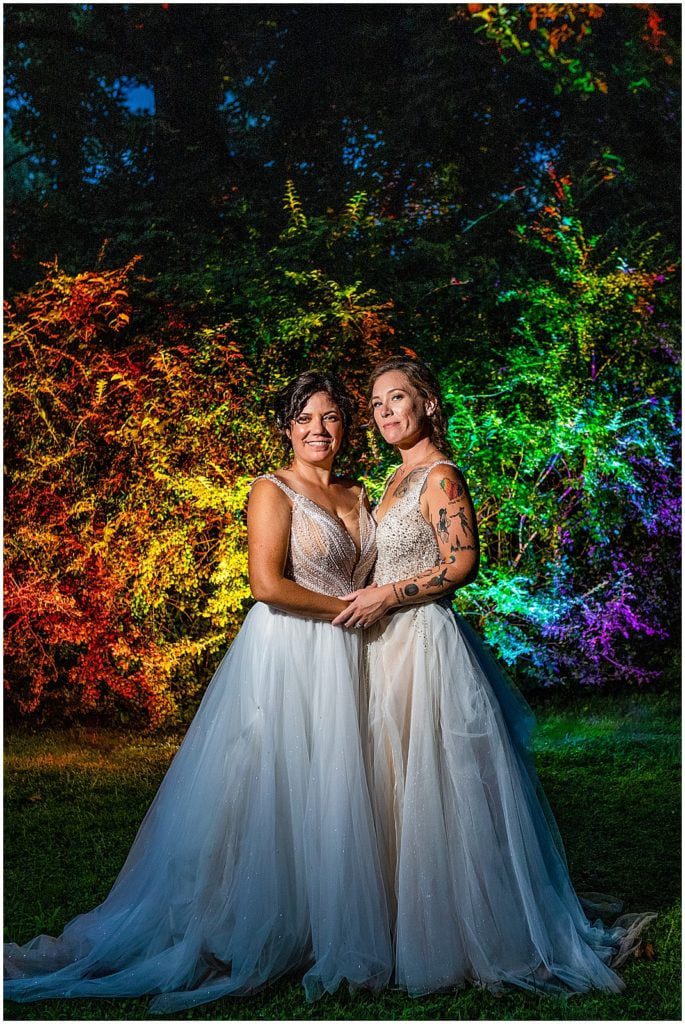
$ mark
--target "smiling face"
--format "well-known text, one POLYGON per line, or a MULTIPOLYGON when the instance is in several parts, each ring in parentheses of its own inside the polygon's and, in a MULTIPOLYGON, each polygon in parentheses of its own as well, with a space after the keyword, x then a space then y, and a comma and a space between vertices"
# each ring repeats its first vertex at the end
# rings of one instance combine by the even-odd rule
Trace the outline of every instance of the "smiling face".
POLYGON ((433 408, 433 403, 428 403, 400 370, 390 370, 379 377, 374 384, 371 402, 375 421, 383 437, 389 444, 409 447, 430 434, 428 416, 433 408))
POLYGON ((341 447, 344 436, 344 425, 341 411, 331 396, 324 392, 317 392, 309 398, 297 417, 292 420, 286 432, 291 442, 295 459, 314 465, 326 465, 332 462, 335 455, 341 447))

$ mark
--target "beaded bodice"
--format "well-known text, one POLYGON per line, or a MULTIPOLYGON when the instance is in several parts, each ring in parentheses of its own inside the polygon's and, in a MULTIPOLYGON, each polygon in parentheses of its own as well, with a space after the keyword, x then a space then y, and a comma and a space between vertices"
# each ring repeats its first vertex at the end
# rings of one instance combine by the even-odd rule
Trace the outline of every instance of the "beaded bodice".
POLYGON ((339 518, 303 494, 294 490, 273 474, 264 474, 260 479, 268 479, 281 489, 291 501, 292 511, 289 549, 285 573, 287 577, 309 590, 326 595, 339 597, 365 585, 376 556, 375 533, 375 522, 366 507, 363 488, 359 497, 358 511, 360 532, 360 551, 339 518))
POLYGON ((434 529, 422 516, 419 499, 430 470, 438 465, 455 465, 447 460, 439 460, 427 466, 411 481, 404 494, 387 510, 376 529, 376 542, 378 553, 372 580, 380 585, 415 576, 440 562, 440 553, 434 529))

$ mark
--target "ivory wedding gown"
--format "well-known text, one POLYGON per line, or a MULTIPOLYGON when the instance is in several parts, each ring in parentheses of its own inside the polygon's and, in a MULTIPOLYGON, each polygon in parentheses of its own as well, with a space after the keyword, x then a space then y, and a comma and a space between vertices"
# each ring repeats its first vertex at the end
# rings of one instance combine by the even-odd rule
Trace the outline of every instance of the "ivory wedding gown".
MULTIPOLYGON (((505 982, 537 991, 584 991, 592 987, 619 992, 625 985, 611 967, 621 963, 637 943, 640 929, 656 915, 626 915, 610 927, 589 920, 571 884, 560 838, 528 752, 533 715, 464 620, 452 611, 449 599, 396 610, 367 633, 367 668, 369 673, 372 798, 394 932, 396 983, 414 995, 471 982, 496 990, 505 982)), ((386 513, 376 528, 378 556, 373 578, 379 585, 412 577, 441 561, 434 531, 421 514, 418 497, 432 464, 386 513)), ((587 912, 619 912, 620 905, 599 907, 585 901, 587 912)))
MULTIPOLYGON (((392 960, 385 896, 376 845, 360 735, 360 635, 322 622, 296 617, 257 602, 225 656, 139 830, 126 861, 105 902, 71 921, 58 939, 42 935, 23 946, 5 945, 6 998, 25 1001, 56 997, 119 997, 158 993, 150 1008, 157 1013, 178 1011, 231 993, 244 993, 288 971, 303 970, 307 998, 334 991, 345 978, 353 986, 383 987, 391 976, 392 960)), ((288 576, 313 592, 340 596, 364 584, 375 558, 374 523, 359 496, 360 553, 341 521, 273 476, 267 476, 293 503, 288 576)))

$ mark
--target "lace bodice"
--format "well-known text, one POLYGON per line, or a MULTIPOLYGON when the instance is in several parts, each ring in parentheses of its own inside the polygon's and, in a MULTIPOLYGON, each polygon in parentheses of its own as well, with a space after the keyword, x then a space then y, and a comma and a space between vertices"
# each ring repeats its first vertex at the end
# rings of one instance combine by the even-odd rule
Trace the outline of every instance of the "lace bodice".
POLYGON ((288 496, 292 504, 290 544, 286 566, 286 576, 307 589, 322 594, 339 597, 365 585, 376 556, 375 533, 375 521, 366 508, 363 488, 360 494, 358 509, 361 547, 359 553, 351 536, 340 519, 305 495, 296 491, 272 474, 266 474, 255 479, 269 479, 288 496))
POLYGON ((372 580, 380 585, 412 577, 440 562, 440 553, 434 529, 422 516, 419 500, 422 488, 431 469, 438 465, 455 465, 448 460, 439 460, 425 467, 424 473, 419 473, 403 495, 387 511, 376 528, 376 541, 378 553, 372 580))

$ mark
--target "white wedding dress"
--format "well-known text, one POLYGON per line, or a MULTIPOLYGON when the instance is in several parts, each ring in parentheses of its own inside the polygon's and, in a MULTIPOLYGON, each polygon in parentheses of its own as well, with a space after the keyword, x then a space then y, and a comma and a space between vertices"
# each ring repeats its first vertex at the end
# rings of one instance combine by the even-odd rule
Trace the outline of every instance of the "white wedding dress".
MULTIPOLYGON (((655 915, 626 915, 609 927, 585 914, 617 913, 621 906, 579 900, 571 884, 561 841, 528 752, 533 715, 466 622, 452 611, 449 599, 397 610, 368 630, 366 651, 370 693, 371 779, 372 797, 394 935, 396 983, 414 995, 472 982, 497 991, 504 983, 550 992, 584 991, 592 987, 621 992, 624 983, 609 965, 618 966, 637 944, 639 932, 655 915)), ((410 578, 440 562, 435 532, 421 514, 419 499, 430 465, 376 526, 378 556, 373 578, 379 585, 410 578)))
MULTIPOLYGON (((287 972, 300 970, 308 999, 336 989, 342 981, 378 989, 387 984, 393 967, 388 918, 367 786, 359 722, 367 717, 359 699, 361 636, 323 622, 296 617, 256 603, 212 679, 198 711, 139 830, 126 861, 105 902, 71 921, 58 939, 42 935, 23 946, 5 945, 6 998, 25 1001, 56 997, 126 997, 156 993, 151 1009, 157 1013, 175 1012, 234 992, 243 994, 287 972)), ((375 558, 374 522, 359 497, 360 552, 339 520, 271 475, 293 503, 288 576, 313 592, 340 596, 364 584, 375 558)))

